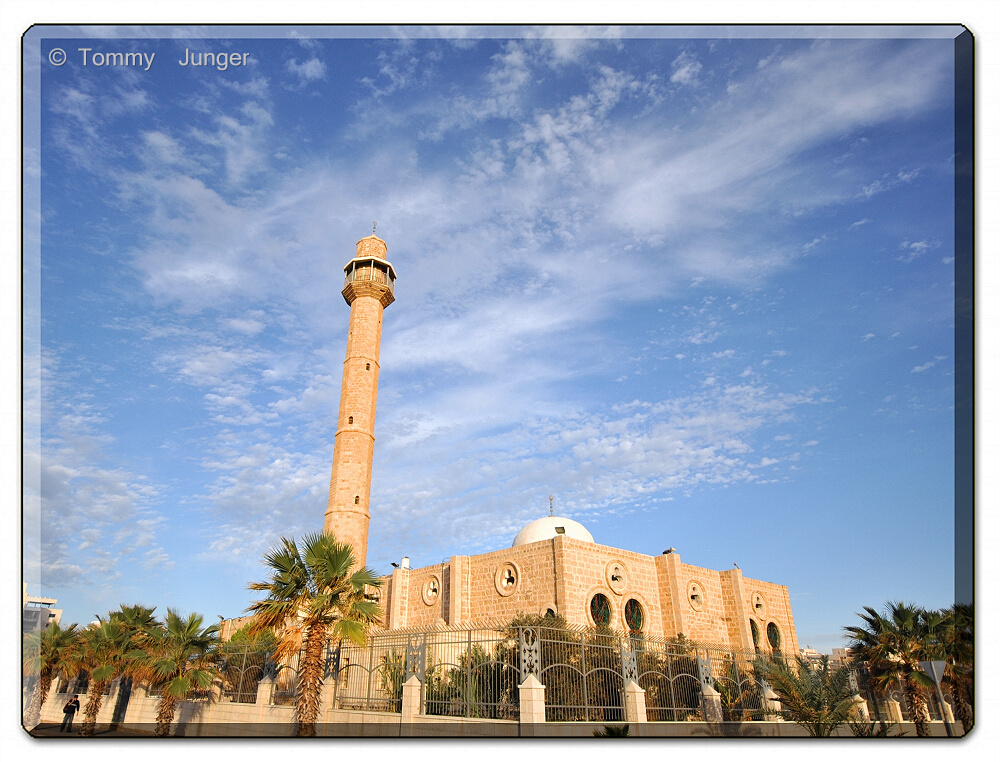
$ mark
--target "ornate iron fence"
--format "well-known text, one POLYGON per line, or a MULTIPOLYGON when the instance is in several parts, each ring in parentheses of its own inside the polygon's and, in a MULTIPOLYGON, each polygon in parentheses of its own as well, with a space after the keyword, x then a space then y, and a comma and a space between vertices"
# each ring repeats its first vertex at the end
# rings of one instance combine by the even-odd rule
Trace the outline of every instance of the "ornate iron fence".
MULTIPOLYGON (((324 674, 333 708, 400 713, 404 682, 414 674, 421 682, 421 705, 425 714, 488 719, 518 719, 520 711, 519 685, 532 673, 545 687, 546 721, 625 722, 625 688, 633 680, 644 690, 647 721, 683 721, 704 719, 703 688, 709 685, 719 693, 723 720, 738 722, 762 720, 770 714, 765 697, 766 685, 757 664, 764 654, 679 639, 660 639, 570 627, 556 628, 497 625, 493 628, 374 632, 363 647, 349 642, 326 648, 324 674)), ((255 703, 259 681, 264 677, 272 677, 271 704, 293 704, 300 658, 275 663, 268 653, 247 646, 222 648, 223 693, 236 703, 255 703)), ((872 719, 888 718, 886 699, 899 700, 906 721, 910 713, 898 685, 877 689, 861 667, 857 667, 852 683, 868 703, 872 719)), ((928 692, 927 706, 932 719, 940 719, 940 709, 928 692)))
POLYGON ((234 644, 226 642, 220 646, 218 667, 222 676, 222 695, 232 703, 254 704, 257 699, 258 684, 263 677, 274 672, 270 653, 248 644, 234 644))

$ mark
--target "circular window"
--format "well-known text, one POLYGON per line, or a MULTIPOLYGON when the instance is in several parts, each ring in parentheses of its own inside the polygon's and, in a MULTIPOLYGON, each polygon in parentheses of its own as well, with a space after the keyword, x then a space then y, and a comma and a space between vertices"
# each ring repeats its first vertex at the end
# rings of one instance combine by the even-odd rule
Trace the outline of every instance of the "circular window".
POLYGON ((699 611, 703 607, 705 598, 702 586, 698 582, 692 581, 687 584, 687 591, 688 601, 692 608, 699 611))
POLYGON ((751 618, 749 621, 751 630, 752 640, 755 651, 760 651, 760 635, 759 628, 755 620, 751 618))
POLYGON ((776 651, 780 649, 781 641, 780 633, 776 625, 772 622, 767 625, 767 638, 772 650, 776 651))
POLYGON ((440 596, 440 580, 435 576, 431 576, 424 584, 421 591, 421 596, 424 603, 429 606, 434 604, 440 596))
POLYGON ((628 582, 627 575, 627 569, 622 561, 610 561, 606 566, 606 580, 609 587, 615 594, 620 595, 625 591, 628 582))
POLYGON ((751 594, 751 603, 754 615, 755 615, 759 618, 763 618, 766 614, 766 603, 764 597, 758 591, 751 594))
POLYGON ((609 599, 601 593, 596 593, 591 600, 590 605, 590 616, 596 626, 606 626, 610 624, 611 620, 611 607, 609 599))
POLYGON ((513 562, 506 562, 499 567, 495 575, 495 588, 500 595, 505 597, 513 594, 518 588, 520 580, 520 574, 519 569, 513 562))
POLYGON ((624 614, 625 621, 630 635, 636 635, 641 632, 644 624, 644 613, 641 605, 636 599, 630 599, 625 603, 624 614))

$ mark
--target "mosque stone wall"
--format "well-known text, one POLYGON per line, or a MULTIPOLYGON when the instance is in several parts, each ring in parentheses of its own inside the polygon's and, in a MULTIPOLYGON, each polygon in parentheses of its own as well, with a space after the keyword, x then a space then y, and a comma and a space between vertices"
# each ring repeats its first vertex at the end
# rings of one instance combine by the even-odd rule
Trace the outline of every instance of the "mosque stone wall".
POLYGON ((591 600, 600 592, 609 602, 612 629, 627 631, 626 605, 633 599, 642 609, 642 632, 651 637, 669 638, 682 633, 689 639, 743 649, 753 648, 750 619, 757 621, 759 647, 768 650, 767 628, 770 623, 778 629, 782 651, 793 652, 798 650, 787 587, 744 577, 740 569, 717 571, 682 563, 677 553, 655 557, 558 535, 550 539, 474 556, 454 556, 446 563, 410 570, 397 569, 387 583, 388 589, 383 593, 389 629, 441 626, 471 626, 509 621, 520 613, 544 614, 549 608, 573 625, 592 627, 591 600))

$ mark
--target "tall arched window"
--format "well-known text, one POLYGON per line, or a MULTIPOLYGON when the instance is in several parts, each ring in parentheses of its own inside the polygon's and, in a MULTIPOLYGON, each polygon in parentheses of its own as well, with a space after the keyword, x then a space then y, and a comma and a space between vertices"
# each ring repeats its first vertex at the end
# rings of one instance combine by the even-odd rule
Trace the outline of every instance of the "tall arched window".
POLYGON ((644 623, 644 613, 641 605, 636 599, 631 599, 626 602, 624 610, 625 621, 631 636, 635 636, 641 633, 644 623))
POLYGON ((779 651, 781 646, 781 639, 779 631, 776 625, 772 622, 767 625, 767 635, 768 641, 771 647, 772 651, 779 651))
POLYGON ((605 625, 609 625, 611 620, 611 609, 610 602, 607 597, 600 593, 596 593, 591 600, 590 607, 591 618, 597 626, 605 625))
POLYGON ((750 625, 753 645, 756 652, 760 652, 760 636, 759 629, 756 622, 752 619, 750 619, 750 625))

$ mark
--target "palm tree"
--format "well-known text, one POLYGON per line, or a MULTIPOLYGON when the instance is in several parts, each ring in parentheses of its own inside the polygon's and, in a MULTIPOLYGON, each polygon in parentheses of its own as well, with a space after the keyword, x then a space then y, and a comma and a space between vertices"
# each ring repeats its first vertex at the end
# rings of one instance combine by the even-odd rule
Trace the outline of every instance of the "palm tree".
POLYGON ((252 634, 271 628, 279 638, 275 654, 278 659, 289 658, 302 651, 295 693, 297 732, 298 736, 313 736, 318 715, 323 676, 322 654, 328 641, 340 642, 344 637, 359 644, 364 644, 368 627, 380 619, 378 603, 365 599, 365 587, 378 587, 380 582, 368 568, 351 571, 356 562, 351 547, 326 534, 314 533, 304 537, 300 546, 293 540, 281 537, 281 545, 265 554, 265 561, 272 571, 269 581, 250 583, 249 589, 266 593, 268 597, 252 604, 247 610, 255 615, 249 627, 252 634))
POLYGON ((96 729, 96 719, 109 686, 119 669, 122 655, 121 646, 122 625, 113 618, 104 619, 98 616, 98 620, 81 633, 81 667, 88 672, 89 682, 84 711, 84 722, 78 734, 86 736, 93 735, 96 729))
POLYGON ((117 700, 112 722, 112 728, 116 727, 118 720, 124 717, 131 693, 133 682, 150 682, 153 676, 147 665, 147 656, 155 633, 161 625, 154 616, 155 607, 147 607, 140 604, 127 605, 122 604, 119 609, 109 615, 119 624, 119 652, 122 657, 119 661, 119 675, 120 679, 117 700))
POLYGON ((203 628, 203 616, 193 613, 185 619, 172 609, 168 609, 163 627, 152 632, 150 654, 143 660, 148 671, 152 676, 152 685, 161 689, 161 697, 158 703, 155 734, 159 736, 168 736, 178 702, 187 698, 196 690, 206 690, 220 673, 214 662, 213 646, 217 643, 218 624, 203 628))
POLYGON ((955 712, 962 724, 966 734, 971 731, 974 721, 972 702, 974 661, 973 638, 973 610, 971 604, 957 604, 952 607, 938 612, 939 619, 931 634, 936 645, 935 658, 945 659, 944 683, 948 685, 953 699, 955 712))
POLYGON ((35 727, 40 719, 40 711, 48 696, 53 678, 62 676, 67 677, 77 669, 79 655, 79 640, 80 632, 76 622, 63 629, 58 623, 52 622, 45 630, 29 634, 25 640, 25 658, 24 663, 26 675, 37 676, 25 714, 25 722, 28 727, 35 727))
POLYGON ((824 656, 816 667, 800 656, 794 668, 784 660, 759 661, 759 669, 765 676, 780 699, 783 712, 793 721, 806 729, 811 737, 828 737, 841 725, 849 720, 854 706, 854 697, 849 682, 850 667, 845 666, 833 671, 829 669, 829 657, 824 656))
POLYGON ((850 647, 855 653, 857 659, 865 664, 874 682, 884 688, 897 680, 901 685, 907 706, 918 736, 927 736, 929 716, 923 690, 933 687, 933 680, 920 669, 919 662, 933 657, 933 644, 928 623, 928 613, 919 607, 901 602, 887 602, 885 615, 865 606, 865 614, 858 614, 864 622, 863 626, 844 627, 852 640, 850 647))

